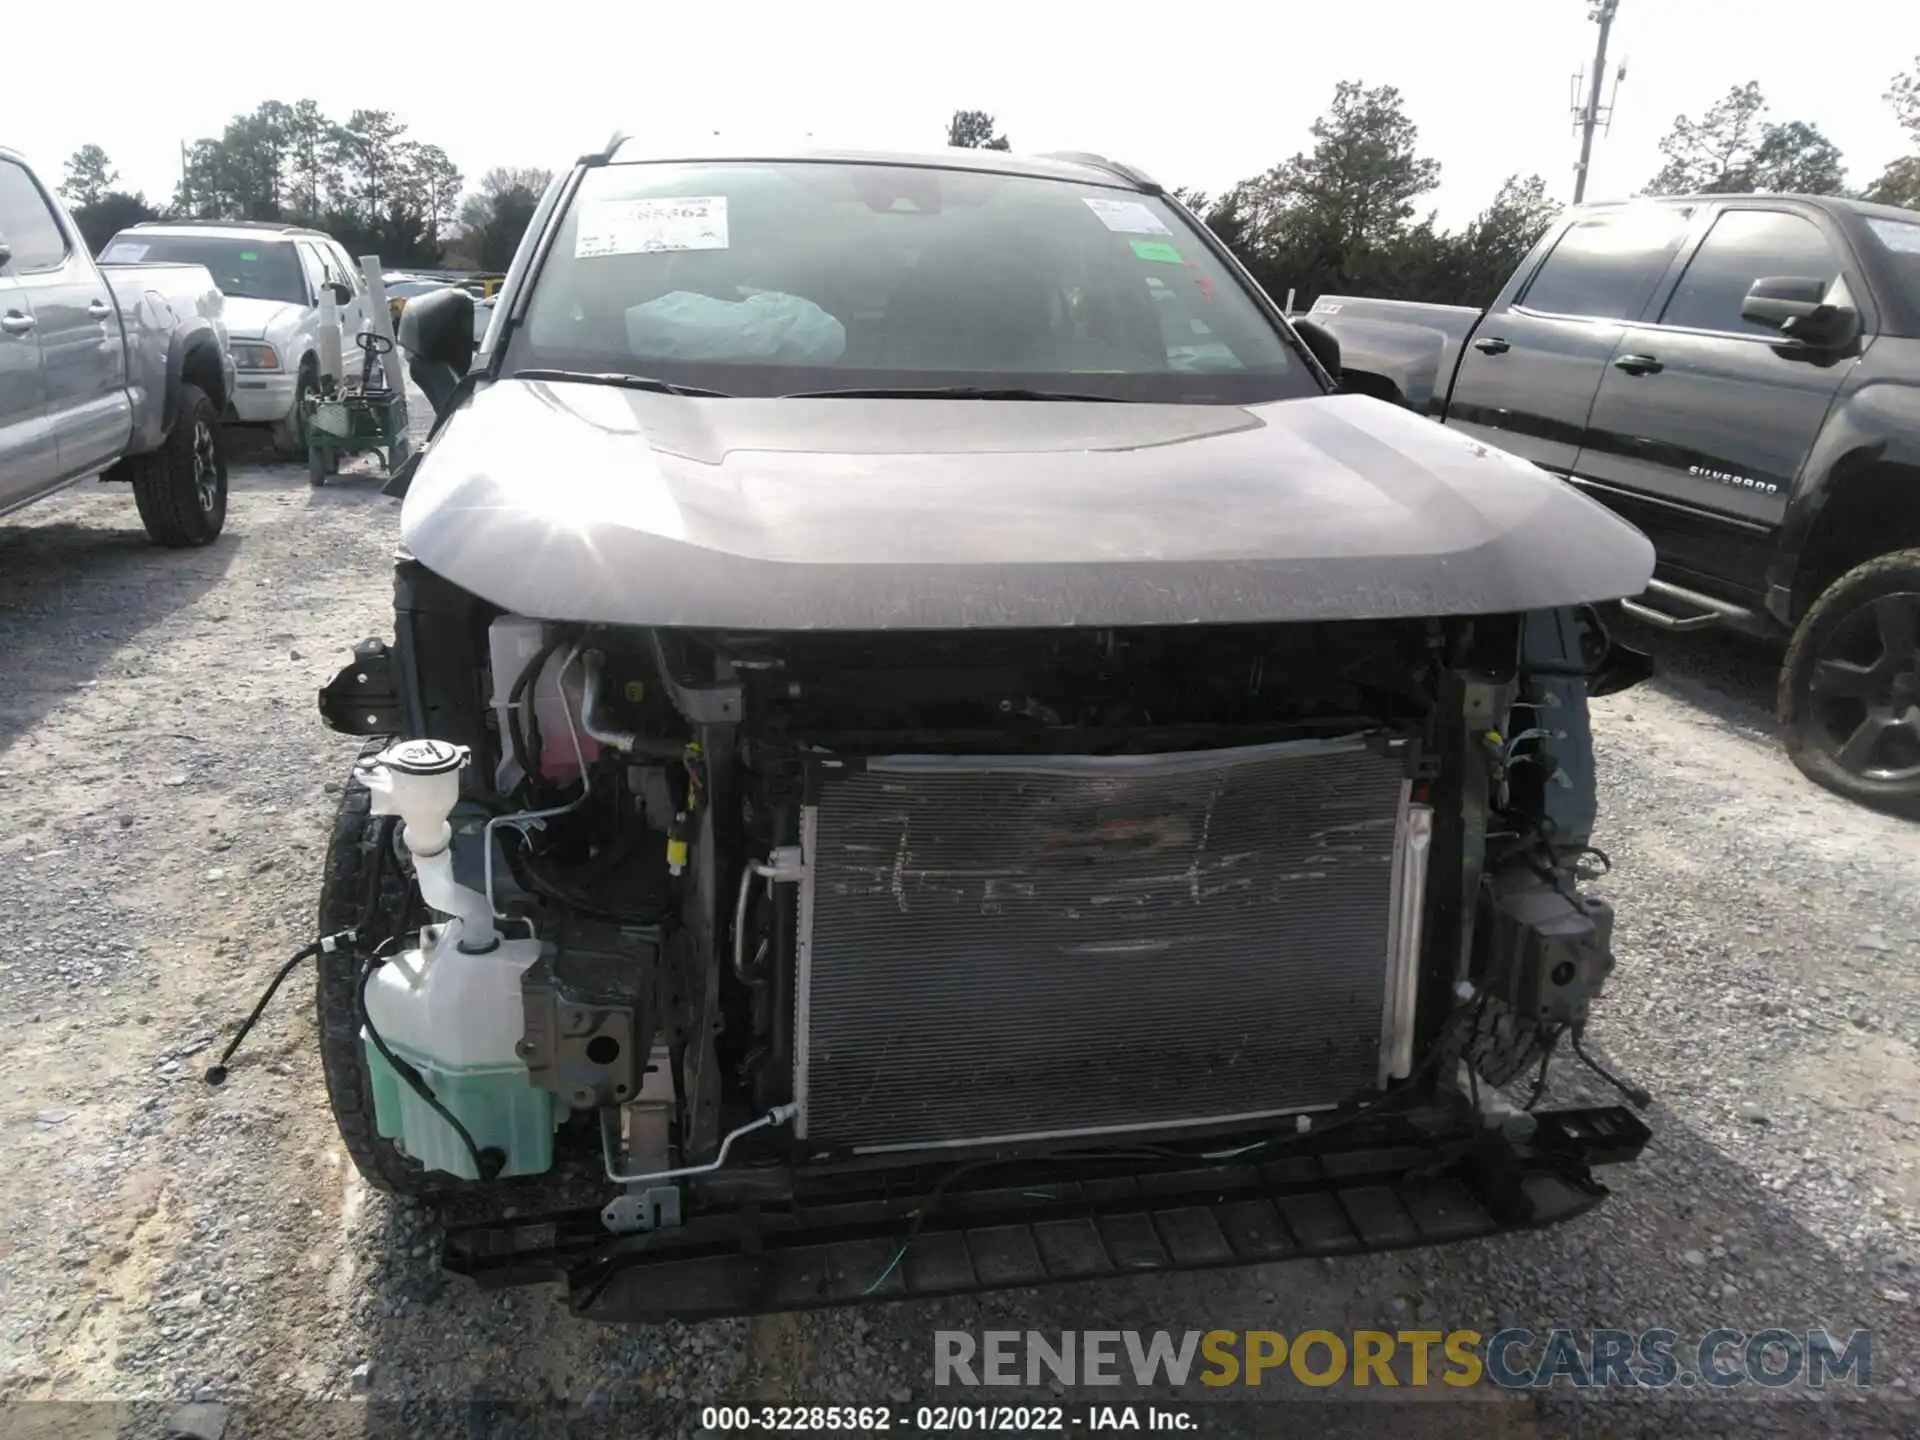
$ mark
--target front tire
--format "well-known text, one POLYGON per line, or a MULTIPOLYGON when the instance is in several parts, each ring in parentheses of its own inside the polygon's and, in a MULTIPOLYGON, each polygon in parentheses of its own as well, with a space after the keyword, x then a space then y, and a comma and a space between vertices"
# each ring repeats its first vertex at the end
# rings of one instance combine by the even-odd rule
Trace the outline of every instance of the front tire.
POLYGON ((310 364, 303 364, 298 373, 292 407, 287 416, 272 426, 272 441, 275 452, 282 460, 296 461, 304 459, 309 455, 306 414, 307 401, 317 388, 317 373, 310 364))
POLYGON ((1822 786, 1868 807, 1910 818, 1920 818, 1920 548, 1882 555, 1849 571, 1818 597, 1792 636, 1782 669, 1776 705, 1787 751, 1800 770, 1822 786))
MULTIPOLYGON (((367 1067, 359 1020, 360 953, 345 948, 319 954, 316 1002, 322 1065, 330 1106, 347 1151, 368 1185, 390 1194, 429 1198, 442 1194, 459 1181, 427 1171, 377 1133, 371 1080, 367 1067)), ((371 795, 357 778, 350 778, 344 789, 327 850, 319 910, 319 934, 332 935, 359 925, 366 904, 368 883, 378 846, 388 842, 388 831, 371 812, 371 795)), ((397 932, 405 922, 410 890, 397 858, 389 854, 369 928, 383 934, 397 932)), ((379 753, 385 741, 371 742, 363 758, 379 753)))
POLYGON ((228 476, 219 414, 210 397, 192 383, 182 383, 175 423, 158 450, 131 461, 131 482, 139 514, 151 540, 170 549, 204 546, 222 533, 228 502, 228 476))

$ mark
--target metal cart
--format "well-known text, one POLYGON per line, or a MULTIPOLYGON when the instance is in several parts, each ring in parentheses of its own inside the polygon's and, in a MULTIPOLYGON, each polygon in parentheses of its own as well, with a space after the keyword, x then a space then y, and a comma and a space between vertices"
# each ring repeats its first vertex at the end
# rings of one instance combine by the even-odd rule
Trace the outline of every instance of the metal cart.
POLYGON ((358 334, 355 342, 365 357, 359 378, 306 397, 306 424, 309 482, 316 487, 324 485, 328 477, 338 473, 342 454, 379 452, 389 475, 404 462, 409 448, 408 417, 404 389, 388 383, 386 366, 378 358, 395 352, 394 342, 376 332, 358 334))

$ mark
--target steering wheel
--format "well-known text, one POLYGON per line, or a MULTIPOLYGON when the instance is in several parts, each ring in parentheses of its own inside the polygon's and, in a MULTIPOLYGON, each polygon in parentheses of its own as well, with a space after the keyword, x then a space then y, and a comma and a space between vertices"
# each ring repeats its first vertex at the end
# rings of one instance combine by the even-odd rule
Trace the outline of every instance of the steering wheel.
POLYGON ((356 336, 355 342, 358 348, 371 354, 383 354, 392 352, 395 347, 394 342, 376 332, 368 331, 356 336))

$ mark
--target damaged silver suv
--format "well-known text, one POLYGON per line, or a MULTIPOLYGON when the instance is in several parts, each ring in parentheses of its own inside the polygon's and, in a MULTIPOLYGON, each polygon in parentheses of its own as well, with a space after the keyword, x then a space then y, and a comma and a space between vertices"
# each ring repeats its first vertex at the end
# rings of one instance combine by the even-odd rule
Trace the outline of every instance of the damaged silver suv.
POLYGON ((1612 965, 1610 907, 1598 893, 1588 699, 1645 678, 1644 658, 1611 642, 1594 607, 1644 590, 1654 557, 1637 531, 1529 464, 1341 386, 1332 337, 1284 318, 1218 241, 1147 176, 1094 155, 811 153, 642 157, 618 139, 559 178, 541 202, 476 356, 469 295, 450 289, 409 303, 400 338, 438 414, 432 439, 393 485, 404 497, 393 638, 365 641, 320 698, 330 726, 371 740, 342 804, 321 902, 320 1029, 334 1115, 366 1179, 440 1207, 446 1266, 487 1286, 560 1280, 580 1313, 612 1320, 735 1314, 1434 1243, 1563 1221, 1601 1200, 1593 1167, 1634 1159, 1648 1132, 1624 1105, 1487 1119, 1489 1089, 1571 1060, 1612 965))

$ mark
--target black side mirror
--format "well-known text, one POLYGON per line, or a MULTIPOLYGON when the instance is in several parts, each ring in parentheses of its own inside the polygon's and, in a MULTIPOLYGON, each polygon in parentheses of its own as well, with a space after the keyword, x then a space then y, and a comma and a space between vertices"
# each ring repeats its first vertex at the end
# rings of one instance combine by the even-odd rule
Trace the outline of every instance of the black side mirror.
POLYGON ((448 287, 412 297, 400 314, 398 343, 411 354, 423 360, 447 364, 463 375, 469 367, 473 351, 474 298, 463 289, 448 287))
POLYGON ((328 287, 336 304, 344 307, 354 299, 354 292, 351 286, 342 282, 328 282, 328 287))
POLYGON ((1340 379, 1342 366, 1340 341, 1318 322, 1305 318, 1292 321, 1294 328, 1313 356, 1336 382, 1340 379))
POLYGON ((1851 342, 1857 331, 1858 313, 1850 307, 1826 302, 1830 287, 1827 281, 1808 277, 1766 277, 1755 280, 1747 292, 1741 311, 1742 320, 1782 332, 1783 336, 1816 348, 1837 348, 1851 342))
POLYGON ((449 287, 412 298, 401 312, 398 342, 410 355, 409 374, 429 400, 437 417, 444 416, 458 391, 458 380, 470 371, 475 353, 473 297, 463 289, 449 287))
POLYGON ((12 252, 4 237, 0 237, 0 268, 5 267, 10 261, 12 257, 12 252))

